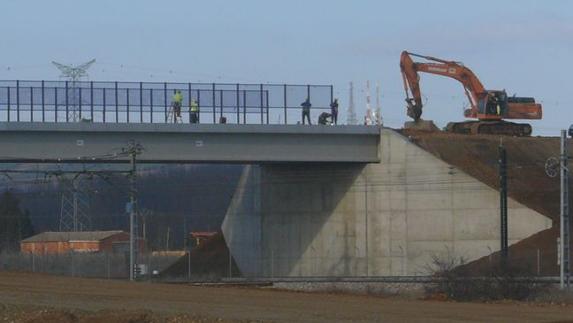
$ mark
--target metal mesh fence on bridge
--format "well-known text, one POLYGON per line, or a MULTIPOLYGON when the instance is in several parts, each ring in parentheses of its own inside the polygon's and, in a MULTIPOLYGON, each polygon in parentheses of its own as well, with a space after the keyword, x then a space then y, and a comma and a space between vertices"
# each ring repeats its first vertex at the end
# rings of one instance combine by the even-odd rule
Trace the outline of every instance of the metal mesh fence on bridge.
POLYGON ((301 121, 302 109, 300 105, 308 97, 311 103, 311 118, 315 123, 320 112, 329 111, 333 96, 333 87, 329 85, 246 84, 198 83, 175 83, 68 81, 0 81, 0 122, 83 122, 106 123, 188 123, 192 121, 191 102, 196 101, 198 111, 197 115, 199 123, 221 123, 224 118, 225 123, 246 124, 295 124, 301 121), (180 118, 176 118, 173 108, 173 97, 176 90, 180 91, 182 98, 180 118))

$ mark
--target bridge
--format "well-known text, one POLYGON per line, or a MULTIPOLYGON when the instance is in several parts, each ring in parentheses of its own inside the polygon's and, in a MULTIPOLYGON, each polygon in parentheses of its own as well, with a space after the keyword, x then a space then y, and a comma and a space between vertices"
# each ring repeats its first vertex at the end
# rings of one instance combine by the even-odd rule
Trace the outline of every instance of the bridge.
POLYGON ((138 162, 149 163, 237 163, 250 164, 255 163, 310 162, 362 163, 379 162, 378 150, 380 127, 349 126, 257 125, 209 124, 137 124, 115 123, 110 124, 96 123, 55 123, 5 122, 0 124, 0 162, 20 163, 25 162, 43 163, 66 162, 127 162, 129 157, 121 154, 130 142, 138 142, 144 149, 138 157, 138 162))
POLYGON ((362 163, 379 162, 378 148, 380 127, 350 126, 300 125, 301 111, 300 103, 308 97, 312 103, 311 118, 315 123, 319 114, 330 110, 330 104, 333 100, 333 87, 329 85, 183 83, 27 81, 0 81, 0 162, 38 162, 42 163, 65 162, 127 162, 128 158, 121 152, 133 141, 144 147, 137 162, 150 163, 258 163, 309 162, 362 163), (176 90, 183 96, 181 117, 176 119, 172 107, 172 97, 176 90), (191 123, 190 106, 192 101, 197 102, 199 123, 191 123))
MULTIPOLYGON (((470 262, 498 251, 499 197, 497 190, 440 159, 393 130, 376 126, 352 126, 300 125, 301 113, 300 103, 308 97, 312 101, 311 119, 328 110, 333 98, 332 86, 288 85, 169 84, 165 83, 33 82, 11 81, 0 84, 0 162, 89 162, 128 162, 125 149, 135 142, 144 147, 136 161, 146 163, 237 163, 246 164, 221 228, 230 252, 244 276, 357 276, 418 275, 434 257, 454 251, 470 262), (184 108, 196 99, 200 107, 200 124, 192 123, 186 114, 179 120, 172 118, 170 98, 174 90, 182 91, 184 108)), ((509 212, 513 226, 509 236, 511 244, 551 227, 551 218, 510 199, 509 212)))

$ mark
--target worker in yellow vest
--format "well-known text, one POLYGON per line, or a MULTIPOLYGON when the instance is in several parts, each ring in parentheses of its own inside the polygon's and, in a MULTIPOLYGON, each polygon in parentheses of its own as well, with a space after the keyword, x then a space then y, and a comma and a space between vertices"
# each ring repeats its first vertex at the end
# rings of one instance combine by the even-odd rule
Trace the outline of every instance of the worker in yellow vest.
POLYGON ((174 94, 172 99, 172 103, 174 114, 174 123, 178 122, 177 121, 177 118, 181 119, 181 107, 183 99, 183 97, 180 90, 174 90, 174 94))
POLYGON ((197 101, 194 100, 196 99, 191 99, 190 104, 189 110, 190 112, 190 123, 198 123, 199 119, 199 107, 197 101))

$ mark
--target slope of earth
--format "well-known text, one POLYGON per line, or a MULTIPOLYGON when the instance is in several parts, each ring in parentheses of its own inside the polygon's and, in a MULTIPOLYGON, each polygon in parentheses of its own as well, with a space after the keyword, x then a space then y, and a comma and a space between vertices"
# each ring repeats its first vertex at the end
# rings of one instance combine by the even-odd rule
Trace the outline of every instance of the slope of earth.
MULTIPOLYGON (((556 259, 556 240, 558 233, 560 206, 560 191, 559 177, 551 178, 546 174, 545 167, 546 160, 550 157, 559 157, 560 138, 556 137, 517 137, 482 135, 464 135, 441 132, 427 132, 402 129, 401 133, 406 136, 415 144, 451 165, 474 177, 489 186, 497 190, 499 186, 498 159, 498 148, 501 142, 507 151, 508 173, 508 193, 509 197, 553 220, 553 228, 541 232, 510 247, 510 257, 514 260, 535 267, 533 271, 537 272, 537 255, 540 255, 540 275, 556 275, 558 271, 556 259)), ((487 257, 476 262, 487 262, 492 258, 487 257)), ((573 152, 573 143, 569 142, 569 149, 573 152)), ((570 203, 573 203, 573 195, 570 195, 570 203)))

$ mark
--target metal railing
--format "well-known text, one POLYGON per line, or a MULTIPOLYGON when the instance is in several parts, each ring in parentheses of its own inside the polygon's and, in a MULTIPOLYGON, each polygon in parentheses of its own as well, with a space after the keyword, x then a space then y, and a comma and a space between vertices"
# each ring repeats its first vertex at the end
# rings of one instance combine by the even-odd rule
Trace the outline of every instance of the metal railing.
POLYGON ((187 123, 191 122, 190 100, 196 100, 199 110, 198 117, 200 123, 220 123, 223 118, 227 123, 244 124, 295 124, 301 121, 301 103, 308 97, 312 105, 311 118, 315 120, 319 113, 328 110, 333 98, 333 85, 246 84, 210 83, 179 83, 64 81, 14 81, 0 81, 0 122, 86 122, 109 123, 169 123, 180 122, 187 123), (176 90, 180 91, 183 98, 180 119, 175 119, 172 109, 172 98, 176 90))

